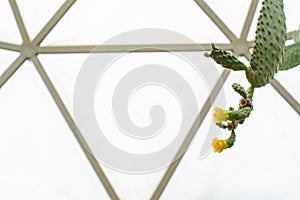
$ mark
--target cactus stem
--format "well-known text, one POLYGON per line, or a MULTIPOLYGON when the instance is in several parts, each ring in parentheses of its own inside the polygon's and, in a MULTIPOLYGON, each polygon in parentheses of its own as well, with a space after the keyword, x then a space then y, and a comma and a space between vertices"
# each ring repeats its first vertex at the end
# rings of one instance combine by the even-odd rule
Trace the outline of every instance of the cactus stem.
POLYGON ((247 97, 252 100, 254 92, 255 87, 254 86, 250 86, 247 91, 247 97))

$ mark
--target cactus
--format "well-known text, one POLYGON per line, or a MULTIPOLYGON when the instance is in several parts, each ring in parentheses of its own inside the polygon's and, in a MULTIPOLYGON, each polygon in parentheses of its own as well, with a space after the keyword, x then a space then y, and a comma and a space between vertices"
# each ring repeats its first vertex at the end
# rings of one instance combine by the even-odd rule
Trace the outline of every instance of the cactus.
POLYGON ((225 68, 227 68, 235 71, 242 70, 246 70, 247 68, 247 66, 230 53, 226 51, 216 48, 214 44, 212 44, 212 50, 210 54, 204 54, 205 56, 210 57, 217 63, 221 65, 225 68))
POLYGON ((235 110, 231 111, 228 112, 228 120, 232 121, 236 121, 243 120, 248 117, 249 117, 250 113, 251 113, 251 109, 250 107, 246 107, 239 110, 235 110))
POLYGON ((250 62, 250 67, 246 71, 246 76, 251 85, 255 87, 260 87, 265 85, 270 82, 273 78, 276 72, 277 74, 278 68, 281 63, 284 52, 285 46, 285 40, 286 32, 285 17, 283 7, 283 0, 265 0, 262 2, 262 6, 260 14, 257 25, 253 51, 250 62))
POLYGON ((300 42, 297 42, 297 43, 287 46, 286 49, 282 63, 279 68, 279 70, 287 70, 297 66, 300 65, 300 42))
POLYGON ((247 94, 248 95, 244 88, 239 84, 238 83, 234 83, 232 86, 232 88, 244 98, 247 98, 247 94))
POLYGON ((247 80, 251 85, 246 91, 239 83, 234 83, 232 87, 242 98, 239 103, 238 109, 235 110, 231 107, 227 110, 216 107, 213 114, 216 125, 223 129, 227 129, 232 132, 228 139, 222 140, 215 138, 212 143, 215 152, 221 152, 225 149, 232 147, 235 141, 236 136, 235 131, 238 125, 244 123, 245 119, 249 117, 253 108, 252 101, 255 87, 256 88, 264 86, 270 82, 278 71, 279 70, 287 70, 299 65, 300 63, 300 39, 299 32, 295 32, 294 39, 295 43, 286 47, 285 46, 286 31, 285 16, 283 8, 283 0, 263 0, 257 25, 254 46, 250 61, 250 65, 249 68, 230 53, 221 49, 219 49, 212 44, 212 48, 210 54, 205 52, 205 56, 211 57, 214 61, 222 66, 222 67, 236 71, 244 69, 247 80))

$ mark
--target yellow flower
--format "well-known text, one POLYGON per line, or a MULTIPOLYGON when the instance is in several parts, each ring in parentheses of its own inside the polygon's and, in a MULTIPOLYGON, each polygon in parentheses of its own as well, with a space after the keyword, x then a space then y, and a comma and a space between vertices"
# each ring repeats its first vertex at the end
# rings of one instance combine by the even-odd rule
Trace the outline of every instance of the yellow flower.
POLYGON ((221 152, 228 147, 228 145, 226 141, 227 140, 220 140, 216 138, 215 138, 212 143, 213 144, 211 144, 214 150, 214 152, 218 152, 219 153, 221 152))
POLYGON ((227 120, 229 116, 228 117, 228 112, 225 110, 218 107, 217 106, 214 110, 213 116, 214 118, 215 123, 219 123, 223 121, 226 121, 227 120))

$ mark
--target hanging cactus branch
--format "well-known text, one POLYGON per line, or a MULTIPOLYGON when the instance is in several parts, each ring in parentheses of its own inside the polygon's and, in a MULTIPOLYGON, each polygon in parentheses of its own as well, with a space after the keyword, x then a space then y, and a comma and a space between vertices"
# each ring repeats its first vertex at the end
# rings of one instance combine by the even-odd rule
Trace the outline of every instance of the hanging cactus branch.
POLYGON ((234 131, 232 131, 230 136, 229 138, 225 140, 221 140, 216 138, 214 139, 211 145, 212 145, 214 152, 218 152, 219 153, 223 151, 224 149, 231 148, 234 144, 236 136, 234 131))
POLYGON ((260 87, 264 86, 270 82, 278 71, 278 70, 287 70, 299 65, 300 63, 300 39, 299 32, 296 32, 294 38, 295 43, 286 47, 285 48, 286 31, 285 16, 283 6, 283 0, 263 0, 257 25, 253 50, 250 61, 250 66, 248 67, 229 52, 223 50, 216 47, 212 44, 210 53, 205 53, 204 55, 211 58, 222 67, 236 71, 243 70, 245 71, 246 78, 251 85, 246 91, 240 84, 234 83, 232 87, 241 97, 237 111, 231 107, 227 110, 217 107, 215 109, 213 115, 216 125, 224 129, 228 129, 231 133, 230 137, 224 140, 215 138, 211 144, 214 151, 219 153, 228 148, 231 148, 235 142, 236 136, 235 130, 239 125, 244 123, 245 119, 249 117, 253 108, 252 100, 253 100, 254 89, 260 87))
POLYGON ((225 68, 230 69, 235 71, 242 70, 246 70, 247 68, 247 66, 236 58, 235 56, 228 52, 221 49, 216 48, 214 44, 212 44, 211 47, 212 49, 210 54, 206 53, 204 55, 208 57, 211 57, 217 63, 221 65, 225 68))

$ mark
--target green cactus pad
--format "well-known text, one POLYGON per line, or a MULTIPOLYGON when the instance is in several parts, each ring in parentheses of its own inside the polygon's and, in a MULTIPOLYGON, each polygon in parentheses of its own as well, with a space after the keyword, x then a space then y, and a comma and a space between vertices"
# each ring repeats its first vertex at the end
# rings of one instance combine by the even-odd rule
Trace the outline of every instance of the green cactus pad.
POLYGON ((247 89, 247 98, 251 99, 252 100, 254 92, 254 88, 255 87, 251 86, 247 89))
POLYGON ((228 111, 228 120, 234 121, 241 120, 245 119, 246 118, 250 115, 251 111, 251 108, 250 107, 246 107, 240 110, 238 110, 228 111))
POLYGON ((243 87, 239 84, 238 83, 234 83, 232 86, 232 88, 244 98, 247 98, 247 93, 243 87))
POLYGON ((294 31, 293 35, 293 39, 295 43, 296 43, 300 42, 300 31, 294 31))
POLYGON ((270 82, 273 78, 276 72, 277 74, 278 68, 281 63, 284 52, 285 46, 285 40, 286 32, 285 17, 283 7, 283 0, 263 0, 257 25, 253 51, 251 57, 250 63, 250 67, 246 71, 246 75, 248 80, 252 86, 256 87, 260 87, 265 85, 270 82))
POLYGON ((221 65, 225 68, 231 69, 235 71, 242 70, 246 70, 247 68, 247 66, 245 65, 234 56, 230 53, 221 49, 216 48, 213 43, 212 45, 212 49, 210 54, 209 55, 210 57, 214 59, 215 62, 221 65))
POLYGON ((300 65, 300 42, 293 44, 286 47, 286 50, 283 59, 282 63, 279 68, 279 70, 287 70, 297 66, 300 65))
POLYGON ((236 139, 236 136, 234 131, 232 131, 230 136, 226 141, 226 142, 228 146, 227 148, 231 148, 234 144, 236 139))

